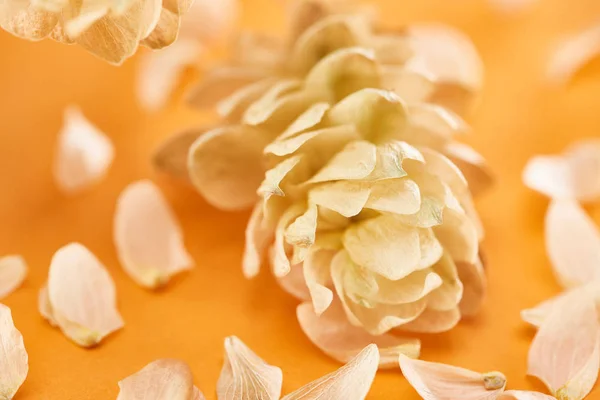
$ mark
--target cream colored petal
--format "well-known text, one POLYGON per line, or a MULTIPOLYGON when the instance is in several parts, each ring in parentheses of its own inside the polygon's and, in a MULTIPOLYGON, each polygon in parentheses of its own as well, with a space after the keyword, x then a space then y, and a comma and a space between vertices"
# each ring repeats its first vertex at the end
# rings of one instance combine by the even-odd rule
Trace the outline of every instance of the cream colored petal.
POLYGON ((297 218, 306 212, 306 208, 304 204, 295 204, 287 209, 282 215, 277 223, 275 234, 274 249, 272 261, 272 267, 275 277, 282 277, 288 274, 291 266, 286 247, 285 232, 289 225, 297 218))
POLYGON ((245 238, 245 245, 242 265, 242 269, 245 277, 249 279, 257 275, 260 269, 261 262, 263 261, 265 253, 273 238, 273 231, 265 225, 262 204, 257 203, 252 213, 246 229, 245 238))
POLYGON ((181 15, 188 11, 191 6, 194 2, 193 0, 163 0, 163 7, 176 14, 181 15))
POLYGON ((56 320, 54 316, 54 312, 50 303, 48 293, 47 284, 40 289, 38 296, 38 309, 43 318, 47 320, 51 326, 55 327, 58 325, 56 320))
POLYGON ((181 21, 179 16, 164 8, 163 9, 160 18, 157 24, 150 34, 141 41, 141 44, 152 49, 161 49, 174 43, 177 38, 181 21))
POLYGON ((476 315, 479 311, 482 305, 487 289, 487 284, 484 270, 480 260, 478 260, 474 263, 458 262, 456 265, 459 278, 463 285, 463 293, 461 301, 459 305, 461 314, 468 317, 476 315))
POLYGON ((265 178, 257 190, 257 192, 265 201, 273 195, 280 196, 285 196, 286 194, 282 188, 284 180, 289 176, 291 177, 290 172, 298 165, 303 156, 299 155, 285 159, 274 167, 265 173, 265 178))
POLYGON ((591 219, 575 200, 553 200, 547 211, 545 225, 545 235, 546 249, 553 267, 554 273, 560 284, 565 288, 569 288, 587 283, 600 277, 600 231, 591 219))
POLYGON ((218 102, 216 108, 219 115, 227 121, 238 123, 242 120, 249 107, 257 101, 269 91, 279 80, 275 78, 266 78, 250 84, 236 91, 229 96, 218 102))
POLYGON ((269 400, 278 400, 281 393, 282 379, 282 371, 277 367, 269 365, 254 353, 240 340, 234 336, 230 336, 225 339, 225 360, 221 374, 217 383, 217 396, 218 400, 231 400, 246 399, 269 400))
POLYGON ((316 205, 310 205, 305 213, 295 219, 295 221, 288 226, 284 234, 286 242, 294 247, 294 256, 292 262, 295 264, 304 260, 305 252, 314 244, 316 235, 318 211, 316 205), (301 249, 301 252, 300 252, 296 249, 301 249))
POLYGON ((341 181, 330 182, 319 185, 309 191, 309 201, 313 204, 332 210, 348 218, 358 215, 366 205, 371 193, 369 187, 359 182, 354 182, 341 180, 341 181))
POLYGON ((496 400, 556 400, 556 398, 542 393, 537 392, 514 390, 510 390, 501 394, 496 400))
POLYGON ((345 365, 336 371, 329 374, 304 386, 290 394, 283 397, 282 400, 306 400, 329 399, 364 400, 368 393, 378 368, 379 360, 379 353, 376 344, 369 344, 357 355, 345 365))
POLYGON ((264 33, 252 32, 238 32, 234 44, 232 51, 232 60, 234 65, 244 66, 248 66, 266 71, 275 70, 281 66, 283 58, 285 54, 282 41, 278 38, 264 33))
POLYGON ((185 69, 193 65, 200 56, 202 49, 199 44, 190 40, 179 39, 168 48, 161 51, 151 52, 145 53, 140 57, 136 79, 136 92, 138 101, 145 110, 154 111, 161 109, 166 106, 172 94, 178 85, 181 76, 185 69))
POLYGON ((500 372, 480 373, 461 368, 443 364, 412 359, 400 354, 400 367, 405 377, 424 400, 439 400, 450 399, 473 400, 485 400, 494 399, 502 393, 506 384, 506 378, 500 372))
POLYGON ((449 310, 440 311, 427 308, 417 319, 400 326, 395 329, 399 332, 427 333, 429 334, 447 332, 457 325, 461 318, 461 313, 457 306, 449 310))
POLYGON ((403 139, 417 146, 423 146, 438 150, 442 149, 452 140, 454 136, 468 132, 470 127, 457 115, 445 108, 437 105, 425 103, 409 105, 408 112, 409 117, 407 131, 402 135, 403 139))
POLYGON ((333 300, 333 292, 328 286, 331 280, 330 275, 331 275, 330 268, 331 262, 336 252, 332 250, 324 249, 319 249, 315 250, 311 249, 308 253, 303 263, 303 277, 309 292, 315 314, 320 316, 330 306, 333 300))
POLYGON ((149 180, 141 180, 128 185, 118 197, 114 220, 114 240, 120 262, 125 271, 135 282, 144 287, 153 288, 166 284, 172 276, 193 266, 193 261, 185 248, 183 240, 183 233, 175 215, 158 187, 149 180))
POLYGON ((322 122, 327 112, 330 108, 329 104, 325 102, 320 102, 314 104, 301 114, 296 120, 292 122, 280 136, 275 139, 278 141, 291 138, 312 128, 314 128, 322 122))
POLYGON ((35 41, 44 39, 52 32, 57 25, 58 19, 57 14, 37 8, 28 1, 23 0, 5 1, 0 4, 0 27, 10 33, 21 38, 35 41))
POLYGON ((428 149, 422 149, 421 151, 425 159, 428 171, 439 178, 443 182, 449 186, 453 193, 455 195, 460 197, 469 195, 469 190, 468 183, 465 177, 458 167, 449 159, 439 152, 428 149))
POLYGON ((367 88, 380 87, 379 67, 374 57, 374 52, 361 48, 345 48, 336 51, 325 57, 314 66, 305 78, 305 87, 310 90, 315 90, 327 97, 333 102, 339 101, 345 97, 361 89, 367 88))
POLYGON ((472 221, 464 214, 449 208, 445 208, 443 215, 443 224, 433 227, 433 229, 437 238, 444 248, 456 262, 463 262, 474 263, 478 260, 479 244, 479 238, 477 230, 472 221))
POLYGON ((554 84, 565 84, 583 67, 600 54, 600 25, 597 24, 586 28, 567 37, 557 44, 553 52, 550 56, 546 72, 547 79, 554 84))
POLYGON ((403 224, 392 216, 380 216, 353 225, 345 231, 343 243, 353 261, 391 280, 398 280, 419 269, 419 262, 421 258, 419 231, 403 224))
POLYGON ((156 169, 169 175, 180 179, 189 180, 187 165, 187 159, 189 150, 198 137, 212 128, 208 127, 199 127, 185 130, 170 137, 159 145, 152 157, 152 164, 156 169))
POLYGON ((472 148, 462 143, 453 142, 447 145, 445 150, 445 154, 459 169, 464 175, 469 185, 471 193, 476 196, 489 188, 494 182, 494 177, 489 166, 486 163, 485 159, 472 148))
POLYGON ((388 91, 368 88, 353 92, 331 108, 327 115, 327 120, 332 124, 354 124, 362 137, 373 142, 384 142, 390 139, 398 138, 407 125, 406 107, 402 100, 394 93, 388 91))
POLYGON ((565 155, 568 160, 571 172, 571 180, 576 198, 585 201, 595 201, 600 198, 600 140, 596 139, 589 139, 576 142, 565 151, 565 155))
POLYGON ((399 354, 404 354, 412 358, 418 358, 420 351, 420 343, 419 339, 404 338, 387 334, 379 336, 371 336, 362 329, 349 324, 342 308, 339 304, 332 305, 325 313, 319 316, 314 310, 310 303, 304 303, 297 307, 297 317, 303 331, 315 345, 325 353, 340 362, 348 362, 355 356, 368 344, 373 343, 377 345, 379 350, 379 368, 392 368, 396 367, 399 354))
POLYGON ((423 298, 441 286, 443 282, 441 276, 429 269, 416 271, 401 280, 393 281, 377 276, 376 278, 378 290, 374 298, 377 302, 389 304, 402 304, 415 302, 423 298))
MULTIPOLYGON (((122 380, 118 383, 120 390, 117 400, 186 400, 193 399, 200 392, 193 385, 193 377, 190 367, 183 361, 172 359, 160 359, 152 362, 134 374, 122 380)), ((200 393, 199 399, 203 398, 200 393)))
POLYGON ((209 0, 196 0, 190 5, 188 9, 182 17, 180 32, 180 37, 204 42, 209 42, 216 41, 221 38, 227 37, 236 21, 239 11, 240 6, 236 0, 223 0, 216 2, 209 0))
POLYGON ((198 388, 194 386, 193 390, 193 394, 191 400, 206 400, 205 396, 203 394, 198 388))
POLYGON ((12 399, 25 380, 27 376, 29 368, 28 363, 28 355, 23 342, 23 338, 21 334, 16 328, 13 321, 10 308, 0 303, 0 340, 3 344, 0 347, 0 393, 4 399, 12 399))
POLYGON ((16 255, 8 255, 0 258, 0 299, 6 297, 18 288, 26 278, 28 271, 27 265, 23 257, 16 255))
POLYGON ((256 190, 264 177, 264 170, 262 164, 262 151, 268 140, 261 131, 245 126, 230 126, 212 130, 201 136, 192 144, 188 157, 188 168, 191 180, 194 185, 207 201, 215 207, 227 210, 237 210, 251 207, 257 201, 256 190))
POLYGON ((370 46, 375 50, 376 58, 382 65, 389 66, 404 65, 410 58, 413 54, 408 37, 401 32, 392 31, 390 32, 379 32, 370 38, 370 46))
POLYGON ((428 308, 437 311, 449 311, 455 309, 461 301, 463 294, 463 285, 458 276, 457 266, 448 254, 444 254, 439 261, 431 269, 440 276, 443 282, 441 286, 431 293, 428 297, 428 308))
POLYGON ((189 103, 194 106, 200 108, 206 108, 216 106, 218 102, 231 95, 235 92, 246 86, 261 80, 266 76, 265 72, 258 70, 239 67, 225 67, 211 71, 204 77, 200 83, 192 88, 186 96, 189 103))
POLYGON ((405 142, 391 141, 377 146, 377 161, 374 169, 367 179, 373 181, 405 177, 408 173, 403 169, 402 165, 405 160, 409 160, 424 163, 424 159, 421 153, 415 148, 405 142))
POLYGON ((288 274, 282 277, 276 277, 277 282, 282 289, 298 300, 303 302, 311 300, 311 295, 304 278, 304 274, 303 272, 304 268, 303 263, 292 265, 288 274))
POLYGON ((51 262, 48 281, 48 294, 53 313, 59 326, 68 337, 80 346, 87 347, 98 344, 104 337, 117 330, 122 328, 124 323, 116 307, 116 292, 114 284, 109 274, 100 262, 89 250, 79 243, 71 243, 58 250, 53 257, 51 262))
POLYGON ((339 152, 315 175, 308 182, 313 183, 338 180, 357 180, 365 178, 372 172, 375 167, 376 161, 376 146, 366 141, 354 141, 347 145, 339 152))
POLYGON ((372 184, 370 188, 370 196, 365 206, 371 209, 384 212, 388 212, 396 214, 413 214, 419 211, 421 204, 421 199, 419 187, 415 182, 409 179, 399 178, 401 179, 389 179, 377 181, 372 184))
POLYGON ((93 24, 110 14, 110 6, 109 2, 103 1, 99 2, 82 2, 82 7, 78 14, 66 20, 64 24, 64 28, 67 35, 72 38, 76 38, 91 27, 93 24), (93 7, 86 7, 86 3, 92 3, 93 7))
POLYGON ((555 307, 540 327, 530 347, 528 359, 528 374, 539 378, 557 398, 568 400, 583 400, 591 390, 597 378, 600 365, 600 328, 595 304, 592 297, 585 293, 581 296, 572 297, 559 307, 555 307))
POLYGON ((53 171, 55 182, 62 191, 69 194, 81 191, 100 181, 106 174, 114 157, 114 148, 109 138, 86 119, 77 107, 71 106, 65 110, 63 127, 59 133, 53 171))
POLYGON ((397 67, 383 66, 381 73, 381 87, 391 91, 398 95, 404 101, 408 104, 414 104, 427 101, 433 94, 436 88, 434 78, 426 75, 426 74, 401 67, 397 67))

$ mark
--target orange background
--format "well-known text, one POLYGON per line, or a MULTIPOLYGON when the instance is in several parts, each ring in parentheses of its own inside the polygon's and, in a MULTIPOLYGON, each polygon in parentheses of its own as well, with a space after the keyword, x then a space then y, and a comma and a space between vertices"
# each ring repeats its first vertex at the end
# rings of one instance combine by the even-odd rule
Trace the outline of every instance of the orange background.
MULTIPOLYGON (((196 383, 211 400, 223 360, 222 345, 225 336, 235 334, 269 362, 284 369, 284 394, 339 367, 325 356, 304 337, 295 319, 296 301, 281 291, 267 272, 251 282, 243 279, 240 268, 246 213, 224 213, 210 207, 191 189, 154 174, 148 161, 152 151, 170 133, 201 120, 203 116, 186 108, 180 101, 152 116, 141 111, 133 95, 136 61, 131 59, 121 68, 110 67, 80 49, 50 42, 28 43, 0 31, 0 254, 19 253, 25 256, 31 271, 23 287, 3 301, 12 308, 16 326, 22 331, 30 359, 30 373, 16 399, 116 399, 117 382, 158 357, 182 358, 192 366, 196 383), (160 184, 181 220, 187 245, 198 266, 190 273, 178 277, 164 290, 153 294, 136 286, 119 267, 112 241, 112 219, 117 196, 127 183, 148 176, 160 184), (89 247, 108 267, 118 287, 120 308, 127 325, 95 349, 85 350, 73 345, 59 331, 50 327, 37 313, 37 292, 46 279, 50 258, 58 248, 71 241, 79 241, 89 247), (113 139, 118 153, 108 176, 98 187, 77 197, 66 198, 57 191, 51 177, 52 154, 65 105, 79 103, 84 113, 113 139)), ((423 357, 481 371, 500 370, 508 376, 510 388, 542 390, 542 386, 525 376, 527 350, 534 332, 519 319, 519 311, 558 292, 559 288, 553 279, 543 245, 542 224, 547 200, 522 186, 520 175, 526 160, 535 153, 557 152, 576 138, 597 136, 600 131, 600 62, 586 67, 568 87, 548 87, 542 79, 546 61, 558 37, 593 23, 600 13, 598 0, 545 0, 520 15, 508 16, 492 11, 484 0, 426 0, 414 1, 382 0, 380 6, 385 24, 398 26, 411 21, 443 21, 462 29, 471 36, 485 63, 487 79, 481 105, 470 120, 475 133, 466 139, 485 155, 498 176, 496 187, 477 201, 488 234, 484 245, 488 255, 489 295, 479 318, 462 322, 452 332, 423 338, 423 357)), ((281 3, 275 0, 244 0, 243 27, 280 32, 284 25, 281 3)), ((418 399, 399 371, 379 373, 368 399, 418 399)), ((600 399, 600 390, 588 398, 600 399)))

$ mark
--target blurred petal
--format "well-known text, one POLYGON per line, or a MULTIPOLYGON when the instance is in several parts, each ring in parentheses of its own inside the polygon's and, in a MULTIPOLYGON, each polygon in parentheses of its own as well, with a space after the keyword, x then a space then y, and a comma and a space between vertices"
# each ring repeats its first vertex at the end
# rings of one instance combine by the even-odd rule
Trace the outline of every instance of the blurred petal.
POLYGON ((203 394, 198 388, 194 386, 193 390, 193 394, 191 400, 206 400, 205 396, 203 394))
POLYGON ((195 0, 189 7, 182 17, 180 32, 180 38, 206 42, 214 41, 227 35, 233 26, 235 22, 240 7, 236 0, 221 0, 217 2, 210 0, 195 0))
POLYGON ((120 381, 119 384, 120 391, 117 400, 189 400, 190 398, 194 400, 203 398, 197 389, 193 387, 193 378, 191 370, 185 362, 173 359, 161 359, 152 362, 136 373, 120 381))
POLYGON ((338 370, 310 383, 288 395, 284 396, 281 400, 306 400, 329 399, 364 400, 368 393, 378 368, 379 360, 379 354, 376 344, 368 344, 359 354, 338 370))
POLYGON ((109 138, 88 121, 85 118, 78 108, 70 105, 64 112, 64 124, 59 134, 53 172, 56 183, 61 190, 66 193, 75 193, 85 189, 100 181, 106 174, 114 157, 114 148, 109 138))
POLYGON ((545 233, 546 249, 552 264, 555 275, 561 285, 566 288, 582 285, 600 277, 600 231, 591 219, 575 200, 553 200, 547 211, 545 225, 545 233))
POLYGON ((28 269, 24 259, 20 256, 16 255, 12 255, 8 256, 0 257, 0 298, 3 298, 9 295, 19 287, 27 276, 28 269))
POLYGON ((38 296, 38 309, 43 318, 47 320, 52 327, 59 326, 54 316, 54 312, 50 303, 47 285, 44 285, 40 290, 38 296))
POLYGON ((221 374, 217 383, 217 396, 219 400, 257 399, 266 400, 278 400, 281 393, 282 379, 282 372, 278 367, 272 366, 266 363, 248 348, 244 343, 234 336, 230 336, 225 339, 225 361, 221 374))
POLYGON ((48 294, 54 317, 64 334, 80 346, 89 347, 97 344, 106 336, 123 327, 123 321, 116 307, 116 290, 112 279, 102 264, 89 250, 79 243, 71 243, 58 250, 53 257, 51 262, 48 281, 48 294))
POLYGON ((569 301, 565 302, 559 307, 554 308, 542 324, 535 337, 529 350, 528 363, 528 374, 539 378, 557 398, 569 400, 583 400, 592 389, 597 378, 600 365, 600 327, 594 301, 586 292, 580 296, 570 297, 569 301))
POLYGON ((27 376, 29 368, 28 363, 28 355, 23 342, 23 338, 21 334, 16 328, 13 321, 10 308, 0 303, 0 336, 2 343, 0 347, 0 392, 5 399, 12 399, 25 380, 27 376))
POLYGON ((404 133, 402 138, 415 146, 425 146, 437 150, 441 150, 453 140, 454 136, 468 132, 469 128, 467 124, 457 115, 445 108, 437 105, 425 103, 413 104, 409 106, 408 132, 404 133))
POLYGON ((381 86, 382 87, 395 93, 404 101, 408 104, 412 104, 426 102, 430 96, 434 93, 436 88, 433 78, 428 76, 423 73, 400 67, 386 67, 382 67, 381 86))
POLYGON ((468 183, 470 191, 473 196, 477 196, 489 188, 494 182, 494 177, 484 158, 473 149, 465 144, 454 142, 447 145, 445 151, 446 155, 458 168, 464 175, 468 183))
POLYGON ((487 289, 487 284, 484 270, 480 260, 478 260, 474 263, 460 262, 456 264, 458 276, 463 285, 463 293, 461 301, 459 305, 461 314, 468 317, 476 315, 479 311, 484 300, 487 289))
POLYGON ((187 160, 189 151, 192 145, 200 135, 211 129, 207 127, 206 129, 200 127, 192 129, 185 130, 170 137, 159 145, 155 151, 152 158, 152 162, 155 168, 162 172, 164 172, 171 176, 182 179, 188 180, 189 178, 187 167, 187 160))
POLYGON ((549 81, 554 84, 565 84, 583 67, 600 54, 600 25, 594 25, 585 29, 575 33, 565 39, 557 45, 549 60, 546 73, 549 81))
MULTIPOLYGON (((487 0, 493 8, 499 12, 507 14, 516 14, 529 8, 539 2, 536 0, 487 0)), ((515 400, 522 400, 520 397, 515 400)), ((522 393, 531 393, 529 392, 519 392, 522 393)), ((525 400, 525 396, 522 399, 525 400)), ((540 396, 545 396, 544 394, 540 396)))
POLYGON ((485 400, 494 399, 503 392, 506 384, 506 379, 503 374, 496 372, 482 374, 465 369, 444 364, 412 359, 400 354, 400 366, 404 376, 424 400, 441 400, 450 399, 473 400, 485 400))
POLYGON ((420 341, 416 339, 398 337, 388 334, 373 336, 367 333, 364 329, 352 326, 348 321, 344 312, 339 304, 335 304, 328 308, 324 314, 318 316, 310 303, 304 303, 297 307, 297 316, 303 331, 315 345, 325 353, 338 361, 345 363, 355 356, 368 344, 373 343, 378 346, 380 358, 379 363, 379 368, 391 368, 397 366, 398 354, 404 354, 412 358, 418 358, 420 351, 420 341))
POLYGON ((15 36, 30 40, 41 40, 47 37, 53 30, 57 24, 58 18, 54 13, 40 9, 26 0, 18 1, 3 1, 0 5, 0 27, 15 36))
POLYGON ((140 56, 138 70, 136 88, 138 100, 144 109, 155 111, 164 107, 167 103, 171 95, 179 83, 180 76, 186 68, 192 65, 198 58, 202 51, 201 46, 193 41, 180 39, 167 48, 160 51, 148 52, 140 56))
POLYGON ((188 167, 191 180, 197 189, 209 203, 218 208, 228 210, 235 210, 249 208, 257 201, 256 191, 264 177, 264 169, 262 163, 263 156, 262 152, 268 140, 260 130, 244 126, 229 126, 212 130, 201 136, 193 143, 188 156, 188 167))
POLYGON ((125 271, 135 282, 144 287, 153 288, 166 284, 171 276, 192 267, 193 261, 185 248, 183 241, 183 233, 175 216, 159 188, 149 180, 142 180, 133 183, 126 187, 118 198, 114 221, 114 240, 120 262, 125 271))
POLYGON ((272 241, 273 237, 273 231, 265 226, 263 210, 261 203, 257 203, 254 208, 247 226, 245 236, 245 245, 243 259, 243 272, 245 277, 249 279, 257 275, 264 257, 265 252, 272 241))

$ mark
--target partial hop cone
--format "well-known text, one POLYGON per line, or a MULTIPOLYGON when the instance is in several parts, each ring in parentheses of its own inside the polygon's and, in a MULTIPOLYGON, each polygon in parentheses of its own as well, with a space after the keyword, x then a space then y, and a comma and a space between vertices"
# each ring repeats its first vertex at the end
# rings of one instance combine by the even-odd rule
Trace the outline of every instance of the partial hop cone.
POLYGON ((203 106, 215 104, 223 117, 222 125, 208 130, 187 131, 173 139, 157 152, 156 166, 178 176, 187 176, 208 202, 228 211, 255 206, 247 230, 243 266, 246 277, 257 275, 262 260, 268 257, 273 271, 285 289, 312 306, 313 316, 307 315, 307 307, 297 310, 301 325, 314 342, 329 354, 341 360, 368 343, 416 357, 419 342, 400 342, 387 332, 443 332, 455 326, 462 316, 477 313, 486 287, 478 247, 483 234, 472 200, 472 191, 486 186, 491 181, 481 157, 471 149, 454 141, 454 136, 469 129, 458 114, 472 102, 481 82, 480 62, 470 43, 460 34, 443 27, 411 27, 393 34, 376 29, 370 14, 358 9, 335 7, 343 13, 332 13, 327 3, 305 1, 296 9, 287 48, 268 38, 243 37, 229 66, 212 72, 192 93, 193 104, 203 106), (181 171, 183 148, 187 150, 187 171, 181 171))

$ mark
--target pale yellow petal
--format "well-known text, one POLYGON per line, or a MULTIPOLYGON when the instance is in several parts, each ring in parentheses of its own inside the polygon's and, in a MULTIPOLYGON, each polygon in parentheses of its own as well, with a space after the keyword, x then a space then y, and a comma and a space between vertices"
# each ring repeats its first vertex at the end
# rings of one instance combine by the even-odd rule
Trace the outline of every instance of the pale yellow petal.
POLYGON ((433 94, 436 88, 434 78, 426 75, 426 73, 415 71, 401 67, 397 67, 383 66, 381 73, 381 87, 391 91, 398 95, 404 101, 408 104, 414 104, 427 101, 433 94))
POLYGON ((55 13, 40 9, 26 0, 20 0, 16 1, 5 1, 0 4, 0 27, 10 33, 21 38, 35 41, 44 39, 52 32, 57 25, 58 17, 55 13))
POLYGON ((600 231, 591 219, 575 200, 553 200, 547 211, 545 225, 545 235, 546 247, 556 278, 563 287, 569 288, 584 284, 600 277, 600 231))
POLYGON ((163 8, 158 22, 150 34, 141 41, 141 44, 152 49, 161 49, 174 43, 177 38, 181 21, 180 16, 164 8, 163 8))
POLYGON ((426 333, 430 334, 446 332, 452 329, 457 325, 461 318, 461 313, 457 306, 451 309, 441 311, 428 308, 416 319, 398 327, 394 331, 403 332, 426 333))
POLYGON ((458 276, 457 267, 453 260, 448 254, 444 254, 439 261, 431 269, 442 278, 442 285, 430 294, 428 298, 428 308, 437 311, 447 311, 455 309, 461 301, 463 294, 463 284, 458 276))
POLYGON ((287 209, 278 220, 275 232, 274 251, 273 250, 272 267, 273 271, 276 277, 282 277, 286 275, 290 272, 290 260, 286 246, 285 232, 289 225, 297 218, 306 212, 306 208, 304 204, 295 204, 287 209))
POLYGON ((264 33, 244 31, 246 32, 238 32, 234 42, 232 52, 232 61, 234 65, 243 66, 247 66, 268 72, 276 69, 281 66, 284 55, 283 43, 280 38, 264 33))
POLYGON ((583 400, 592 389, 597 378, 600 365, 600 328, 595 304, 592 297, 585 293, 580 296, 572 296, 558 307, 554 307, 536 334, 529 351, 527 373, 540 379, 557 398, 567 400, 583 400))
POLYGON ((23 342, 23 338, 21 334, 16 328, 13 321, 10 308, 0 303, 0 337, 2 344, 0 347, 0 393, 3 399, 12 399, 25 380, 27 376, 29 368, 28 363, 28 355, 23 342))
POLYGON ((273 231, 269 227, 265 226, 262 204, 257 203, 252 213, 246 229, 245 238, 245 245, 242 265, 243 273, 246 278, 251 278, 257 275, 260 269, 261 262, 263 261, 265 253, 273 238, 273 231))
POLYGON ((246 399, 269 400, 278 400, 281 393, 282 379, 282 371, 277 367, 269 365, 259 357, 241 341, 236 336, 230 336, 225 339, 225 360, 221 374, 217 383, 217 396, 218 400, 231 400, 246 399))
POLYGON ((240 123, 249 107, 257 101, 269 91, 279 80, 275 78, 265 78, 247 85, 233 93, 217 103, 216 108, 219 115, 227 121, 235 123, 240 123))
POLYGON ((327 249, 311 250, 307 255, 303 263, 303 277, 310 294, 315 314, 320 315, 330 306, 333 300, 333 293, 329 286, 331 279, 330 267, 335 251, 327 249))
POLYGON ((324 102, 320 102, 312 105, 292 122, 281 135, 276 138, 276 140, 281 140, 288 139, 315 127, 321 123, 330 107, 329 103, 324 102))
POLYGON ((347 145, 339 152, 315 175, 308 182, 313 183, 340 180, 359 180, 365 178, 372 172, 375 167, 377 150, 375 145, 369 142, 360 140, 351 142, 347 145))
POLYGON ((169 175, 180 179, 189 180, 187 165, 187 160, 189 151, 192 145, 200 135, 211 129, 210 127, 204 128, 200 127, 191 129, 185 130, 170 137, 159 145, 152 157, 152 161, 153 165, 156 169, 169 175))
POLYGON ((378 368, 379 360, 379 353, 376 344, 369 344, 357 355, 345 365, 336 371, 306 385, 290 394, 283 397, 282 400, 306 400, 329 399, 364 400, 368 393, 378 368))
POLYGON ((421 207, 421 200, 420 191, 418 185, 410 179, 401 178, 399 179, 391 179, 376 181, 370 187, 370 195, 365 207, 375 210, 384 212, 388 212, 396 214, 413 214, 419 211, 421 207))
POLYGON ((373 298, 379 302, 389 304, 402 304, 415 302, 422 299, 437 289, 442 285, 443 281, 441 277, 430 269, 423 269, 425 270, 416 271, 401 280, 393 281, 377 276, 375 277, 377 284, 377 292, 373 298))
POLYGON ((244 126, 230 126, 212 130, 201 136, 192 144, 188 157, 188 167, 191 180, 194 185, 207 201, 216 207, 227 210, 245 209, 251 207, 257 200, 256 190, 259 186, 264 176, 264 169, 262 165, 262 151, 268 140, 260 130, 244 126))
POLYGON ((461 314, 468 317, 476 315, 479 311, 481 307, 487 291, 487 285, 485 272, 479 259, 474 263, 460 262, 456 263, 459 278, 463 285, 463 291, 462 298, 459 305, 461 314))
POLYGON ((183 361, 172 359, 160 359, 152 362, 134 374, 122 380, 118 383, 120 390, 117 400, 185 400, 203 398, 201 394, 195 398, 191 396, 197 396, 198 390, 193 387, 193 377, 190 367, 183 361))
POLYGON ((86 119, 77 107, 71 106, 65 110, 63 127, 59 133, 53 171, 55 182, 62 191, 69 194, 79 192, 99 182, 106 174, 114 158, 114 148, 109 138, 86 119))
POLYGON ((0 299, 6 297, 18 288, 22 284, 26 277, 28 272, 28 267, 23 257, 16 255, 8 255, 0 258, 0 299))
POLYGON ((409 118, 407 131, 402 138, 416 146, 423 146, 438 150, 440 150, 452 140, 454 136, 468 132, 470 127, 457 115, 445 108, 437 105, 425 103, 409 105, 408 110, 408 114, 409 118))
POLYGON ((296 220, 286 228, 285 235, 286 242, 294 247, 294 256, 292 262, 295 264, 304 260, 305 252, 314 244, 316 236, 318 211, 316 205, 310 205, 305 213, 295 219, 296 220), (296 250, 300 248, 300 252, 296 250))
POLYGON ((444 364, 412 359, 400 354, 400 366, 404 376, 424 400, 441 400, 450 399, 473 400, 485 400, 494 399, 502 393, 506 384, 506 378, 500 372, 479 373, 465 369, 444 364))
POLYGON ((478 260, 479 246, 479 237, 477 229, 469 217, 462 213, 446 207, 443 213, 443 224, 432 227, 437 238, 444 248, 456 262, 461 262, 474 263, 478 260))
POLYGON ((285 196, 286 194, 282 188, 284 180, 287 178, 291 178, 295 174, 290 174, 302 160, 302 155, 298 155, 286 159, 279 163, 271 169, 265 172, 265 178, 257 190, 257 192, 266 202, 272 195, 281 196, 285 196))
POLYGON ((462 143, 453 142, 447 145, 445 151, 446 156, 455 164, 464 175, 469 185, 471 193, 476 196, 489 188, 494 182, 494 176, 491 171, 484 158, 472 148, 462 143))
POLYGON ((51 262, 48 281, 48 294, 53 314, 59 326, 68 337, 76 343, 84 347, 96 345, 106 336, 123 327, 123 321, 116 307, 116 291, 113 280, 102 264, 89 250, 79 243, 71 243, 58 250, 53 257, 51 262))
POLYGON ((600 25, 596 24, 572 34, 559 42, 550 57, 547 67, 546 74, 549 81, 554 84, 565 84, 583 67, 600 54, 600 25))
POLYGON ((120 262, 125 271, 135 282, 144 287, 153 288, 166 284, 172 276, 193 266, 193 261, 185 248, 183 240, 183 233, 175 215, 158 187, 149 180, 141 180, 128 185, 118 197, 114 220, 114 240, 120 262))
POLYGON ((315 345, 325 353, 340 362, 348 362, 355 356, 368 344, 373 343, 377 345, 379 350, 379 368, 391 368, 396 367, 399 354, 404 354, 412 358, 418 358, 420 351, 420 343, 419 339, 404 338, 387 334, 376 336, 370 335, 362 329, 351 325, 348 321, 341 306, 337 304, 332 305, 325 313, 319 316, 314 310, 310 303, 304 303, 297 307, 297 317, 303 331, 315 345))
POLYGON ((556 400, 556 398, 552 396, 537 392, 526 391, 514 390, 510 390, 501 394, 496 400, 556 400))
POLYGON ((369 187, 359 182, 355 182, 340 180, 341 181, 330 182, 319 185, 309 191, 309 201, 313 204, 335 211, 345 217, 352 217, 358 215, 366 205, 371 193, 369 187))
POLYGON ((151 111, 155 111, 165 107, 174 91, 179 84, 181 76, 185 69, 193 65, 199 57, 202 51, 201 47, 195 41, 180 39, 167 48, 161 51, 147 52, 140 57, 136 79, 136 91, 138 101, 144 109, 151 111))

